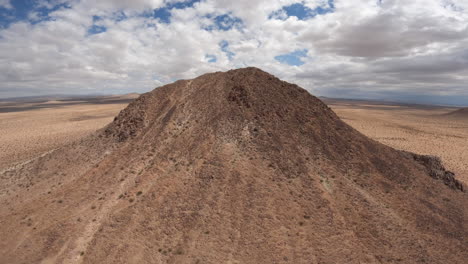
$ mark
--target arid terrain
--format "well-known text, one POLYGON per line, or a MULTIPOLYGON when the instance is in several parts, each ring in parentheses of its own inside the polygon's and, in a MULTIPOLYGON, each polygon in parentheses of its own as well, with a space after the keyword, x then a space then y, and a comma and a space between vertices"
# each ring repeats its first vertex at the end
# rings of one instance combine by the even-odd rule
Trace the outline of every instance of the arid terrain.
POLYGON ((359 101, 353 100, 324 99, 327 104, 336 112, 341 119, 362 133, 371 138, 394 148, 414 152, 419 154, 440 156, 448 169, 456 173, 458 179, 468 183, 468 114, 466 109, 458 109, 450 107, 427 106, 421 105, 409 105, 392 103, 359 101))
POLYGON ((468 257, 467 238, 468 194, 464 185, 435 158, 398 150, 372 140, 344 122, 323 102, 296 85, 285 82, 257 68, 246 68, 224 72, 209 73, 191 80, 181 80, 144 94, 132 102, 104 127, 94 132, 90 128, 85 136, 41 156, 0 171, 0 263, 315 263, 465 263, 468 257))
POLYGON ((124 95, 113 97, 79 98, 63 99, 47 98, 37 101, 21 102, 23 101, 8 101, 0 102, 0 170, 14 163, 23 162, 64 145, 77 140, 101 128, 107 124, 132 100, 137 96, 133 95, 124 95))
POLYGON ((452 118, 463 119, 465 120, 468 119, 468 108, 462 108, 455 110, 448 113, 445 115, 452 118))
MULTIPOLYGON (((467 109, 458 109, 451 107, 446 107, 410 105, 372 101, 364 101, 324 98, 323 100, 336 112, 341 119, 368 137, 394 148, 427 155, 435 155, 441 157, 447 168, 455 172, 458 179, 468 184, 468 120, 467 109)), ((88 98, 34 102, 0 102, 0 159, 0 169, 19 162, 23 162, 81 138, 105 126, 132 100, 136 98, 138 94, 132 94, 110 98, 88 98)))

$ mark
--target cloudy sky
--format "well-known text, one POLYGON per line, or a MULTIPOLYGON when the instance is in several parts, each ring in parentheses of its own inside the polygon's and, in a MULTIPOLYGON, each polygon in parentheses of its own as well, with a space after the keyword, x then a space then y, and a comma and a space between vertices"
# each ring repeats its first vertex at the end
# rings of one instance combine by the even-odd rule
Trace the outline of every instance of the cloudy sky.
POLYGON ((148 91, 160 85, 182 78, 192 78, 204 73, 248 66, 255 66, 301 86, 316 95, 335 97, 396 100, 426 103, 468 105, 468 0, 235 0, 0 0, 0 98, 54 94, 112 94, 148 91))

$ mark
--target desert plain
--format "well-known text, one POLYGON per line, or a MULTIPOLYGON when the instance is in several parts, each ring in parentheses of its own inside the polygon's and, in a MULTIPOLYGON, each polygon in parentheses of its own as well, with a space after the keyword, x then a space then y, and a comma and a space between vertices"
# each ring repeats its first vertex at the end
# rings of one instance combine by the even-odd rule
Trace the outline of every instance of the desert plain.
POLYGON ((456 117, 449 115, 459 108, 438 106, 418 105, 348 100, 326 99, 324 101, 335 111, 342 120, 370 138, 397 149, 409 151, 419 154, 439 156, 447 169, 453 171, 459 180, 468 183, 468 116, 456 117))
POLYGON ((17 163, 25 162, 66 144, 72 142, 81 138, 111 122, 121 109, 125 108, 136 95, 122 95, 124 96, 75 98, 60 99, 52 98, 42 98, 41 100, 27 101, 6 101, 0 102, 0 169, 8 167, 17 163))
MULTIPOLYGON (((360 132, 372 139, 397 149, 409 151, 419 154, 439 156, 448 170, 454 171, 458 180, 468 183, 468 117, 454 117, 449 114, 458 109, 454 107, 402 104, 386 102, 322 98, 325 103, 344 121, 360 132)), ((48 152, 86 136, 110 123, 116 115, 132 101, 137 95, 132 94, 120 96, 54 99, 35 101, 0 101, 0 170, 31 160, 48 152)))

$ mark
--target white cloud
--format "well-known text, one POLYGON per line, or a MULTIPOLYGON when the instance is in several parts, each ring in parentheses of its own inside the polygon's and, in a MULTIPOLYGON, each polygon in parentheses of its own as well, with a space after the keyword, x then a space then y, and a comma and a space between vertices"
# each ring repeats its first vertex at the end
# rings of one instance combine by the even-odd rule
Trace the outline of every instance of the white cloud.
POLYGON ((10 2, 10 0, 0 0, 0 8, 11 9, 13 8, 10 2))
POLYGON ((136 11, 142 11, 148 9, 153 9, 158 8, 164 5, 164 0, 98 0, 100 1, 92 0, 81 0, 77 6, 81 8, 86 9, 92 12, 101 11, 107 12, 108 11, 122 10, 131 12, 136 11))
MULTIPOLYGON (((14 23, 0 31, 0 97, 46 93, 87 93, 92 92, 113 93, 150 90, 158 85, 182 78, 190 78, 206 72, 248 66, 260 67, 290 81, 296 82, 314 93, 332 96, 351 95, 384 96, 386 92, 399 93, 424 93, 429 95, 452 94, 468 97, 468 48, 468 1, 436 0, 383 0, 380 5, 377 0, 334 0, 335 11, 303 20, 279 11, 284 7, 302 1, 287 0, 270 1, 264 0, 208 0, 197 3, 190 8, 171 10, 171 23, 166 24, 155 18, 146 15, 172 1, 154 0, 128 0, 110 1, 73 0, 68 2, 69 8, 63 7, 49 14, 50 19, 31 24, 26 21, 14 23), (275 60, 275 56, 308 49, 308 57, 301 59, 306 63, 299 67, 282 64, 275 60), (214 17, 225 14, 242 20, 242 24, 225 31, 215 28, 204 30, 215 23, 214 17), (106 29, 97 35, 89 29, 93 24, 106 29), (221 49, 220 41, 227 41, 230 55, 221 49), (276 12, 283 20, 268 18, 276 12), (207 55, 216 57, 216 61, 208 60, 207 55)), ((310 0, 301 2, 310 8, 328 6, 328 0, 310 0)), ((50 9, 64 0, 42 2, 42 6, 50 9)))

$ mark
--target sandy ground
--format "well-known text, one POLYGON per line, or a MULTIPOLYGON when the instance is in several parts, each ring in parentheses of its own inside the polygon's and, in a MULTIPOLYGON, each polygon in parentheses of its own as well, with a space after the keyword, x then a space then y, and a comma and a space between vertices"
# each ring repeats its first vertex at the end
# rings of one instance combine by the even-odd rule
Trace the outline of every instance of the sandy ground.
POLYGON ((49 101, 37 103, 0 103, 0 169, 16 163, 25 161, 40 155, 45 152, 50 151, 67 143, 74 141, 95 131, 112 121, 115 115, 128 104, 127 98, 112 98, 112 99, 100 101, 61 101, 49 101))
POLYGON ((414 152, 419 154, 434 155, 441 157, 447 169, 455 172, 458 179, 468 183, 468 118, 464 119, 450 118, 444 114, 454 111, 453 108, 394 105, 386 105, 373 102, 346 101, 344 100, 326 100, 330 107, 346 122, 367 136, 373 139, 397 149, 414 152))

